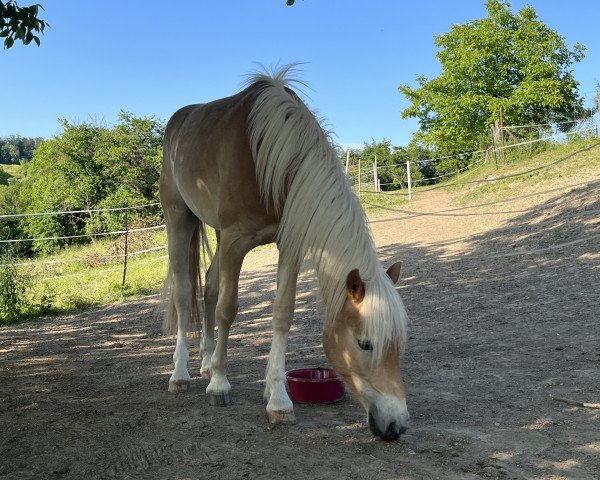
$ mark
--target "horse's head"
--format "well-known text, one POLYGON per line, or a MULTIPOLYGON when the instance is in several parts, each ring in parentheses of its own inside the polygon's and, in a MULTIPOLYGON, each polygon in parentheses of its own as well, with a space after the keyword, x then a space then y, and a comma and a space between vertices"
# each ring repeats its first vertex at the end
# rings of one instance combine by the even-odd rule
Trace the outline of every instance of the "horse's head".
POLYGON ((362 280, 358 270, 351 271, 348 275, 346 283, 346 297, 342 310, 334 322, 325 328, 323 343, 326 354, 334 369, 340 374, 365 408, 370 429, 376 435, 387 441, 396 440, 406 430, 409 416, 406 404, 405 393, 400 364, 400 355, 404 341, 405 317, 404 307, 394 286, 400 276, 400 262, 387 269, 387 279, 382 273, 381 278, 366 283, 362 280))

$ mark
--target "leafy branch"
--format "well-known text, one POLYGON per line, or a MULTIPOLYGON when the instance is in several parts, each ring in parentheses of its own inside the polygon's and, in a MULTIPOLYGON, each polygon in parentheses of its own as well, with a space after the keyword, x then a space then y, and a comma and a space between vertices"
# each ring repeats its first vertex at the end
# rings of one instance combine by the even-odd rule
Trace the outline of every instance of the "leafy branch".
POLYGON ((39 46, 40 40, 37 34, 43 34, 46 27, 50 27, 48 23, 38 17, 41 5, 36 4, 26 7, 21 7, 13 0, 4 1, 0 0, 0 38, 4 38, 4 49, 12 48, 16 40, 20 40, 24 45, 28 45, 33 41, 39 46))

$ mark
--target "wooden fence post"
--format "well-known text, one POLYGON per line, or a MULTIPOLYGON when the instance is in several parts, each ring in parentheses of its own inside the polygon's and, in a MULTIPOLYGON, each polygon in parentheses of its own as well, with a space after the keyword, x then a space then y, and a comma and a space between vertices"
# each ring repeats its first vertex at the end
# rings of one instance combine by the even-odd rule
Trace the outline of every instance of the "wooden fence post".
POLYGON ((359 156, 358 163, 358 194, 360 198, 361 192, 361 159, 359 156))
POLYGON ((412 200, 412 187, 411 176, 410 165, 410 161, 407 161, 406 163, 407 173, 408 193, 408 199, 411 200, 412 200))
POLYGON ((374 179, 374 188, 376 193, 379 191, 378 186, 378 172, 377 157, 375 156, 373 167, 374 179))
POLYGON ((495 121, 491 128, 492 138, 492 143, 495 166, 497 168, 498 168, 498 164, 496 150, 496 128, 497 124, 495 121))
POLYGON ((499 129, 498 129, 500 136, 500 143, 502 148, 500 152, 502 163, 505 164, 505 148, 504 150, 505 144, 504 124, 503 119, 503 108, 504 107, 500 106, 499 111, 499 129))
POLYGON ((125 285, 126 279, 127 266, 128 254, 128 239, 129 223, 128 219, 129 215, 129 207, 127 207, 125 211, 125 232, 124 255, 124 265, 122 283, 122 287, 126 286, 125 285))
POLYGON ((347 151, 346 157, 345 172, 347 176, 348 174, 349 167, 350 153, 350 148, 348 148, 347 151))

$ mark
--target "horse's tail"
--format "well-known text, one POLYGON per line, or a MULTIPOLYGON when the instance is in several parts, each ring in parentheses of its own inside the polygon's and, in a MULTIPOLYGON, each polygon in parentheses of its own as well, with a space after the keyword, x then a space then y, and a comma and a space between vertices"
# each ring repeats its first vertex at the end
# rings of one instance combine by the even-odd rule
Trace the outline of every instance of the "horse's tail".
MULTIPOLYGON (((202 327, 203 305, 203 294, 201 272, 201 249, 203 259, 206 259, 206 251, 211 261, 212 259, 212 253, 206 237, 206 231, 203 223, 199 222, 192 235, 189 250, 189 278, 192 286, 191 311, 191 315, 186 326, 186 332, 200 332, 202 327)), ((173 278, 173 273, 170 263, 163 291, 164 313, 163 331, 167 335, 173 335, 177 334, 178 327, 177 322, 177 312, 172 292, 173 278)))

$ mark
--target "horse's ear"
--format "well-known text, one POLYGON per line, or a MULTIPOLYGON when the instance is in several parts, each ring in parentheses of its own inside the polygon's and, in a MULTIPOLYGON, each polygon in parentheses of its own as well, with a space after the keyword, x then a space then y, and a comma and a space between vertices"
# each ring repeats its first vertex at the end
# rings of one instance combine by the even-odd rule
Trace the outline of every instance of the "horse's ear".
POLYGON ((346 283, 348 294, 354 303, 360 303, 364 299, 365 293, 365 287, 364 283, 361 278, 358 269, 353 269, 348 275, 346 283))
POLYGON ((390 266, 387 270, 386 272, 392 281, 395 286, 398 282, 400 277, 401 269, 401 262, 396 262, 390 266))

